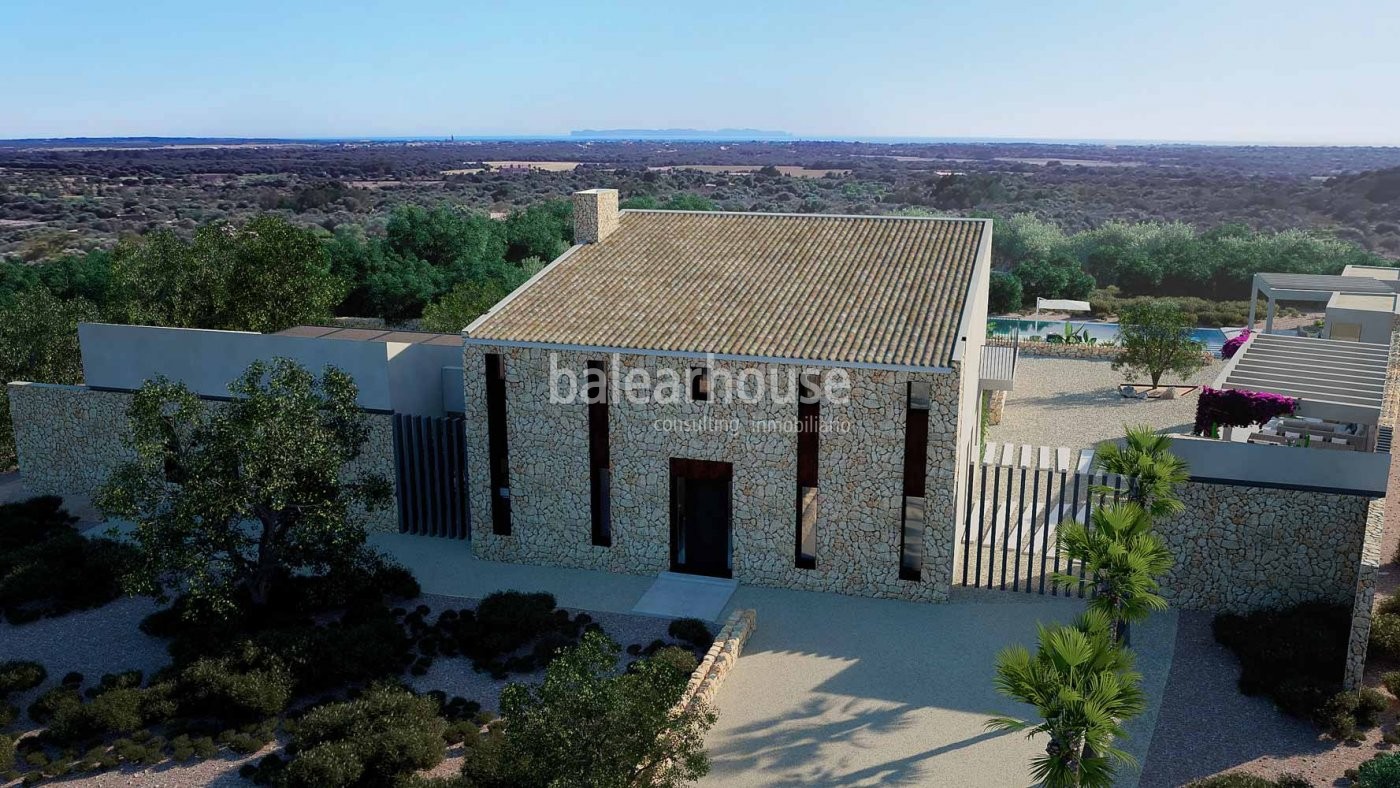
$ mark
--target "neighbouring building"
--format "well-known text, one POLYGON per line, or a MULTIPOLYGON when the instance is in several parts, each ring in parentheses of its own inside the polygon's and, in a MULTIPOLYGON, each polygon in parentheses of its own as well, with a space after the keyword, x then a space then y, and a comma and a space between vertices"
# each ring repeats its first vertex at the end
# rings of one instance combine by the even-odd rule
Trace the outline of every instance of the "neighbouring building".
POLYGON ((756 584, 920 600, 944 600, 949 593, 958 487, 977 443, 992 222, 970 219, 618 210, 616 190, 590 190, 574 195, 576 245, 464 331, 465 416, 474 549, 483 558, 637 573, 692 572, 756 584))

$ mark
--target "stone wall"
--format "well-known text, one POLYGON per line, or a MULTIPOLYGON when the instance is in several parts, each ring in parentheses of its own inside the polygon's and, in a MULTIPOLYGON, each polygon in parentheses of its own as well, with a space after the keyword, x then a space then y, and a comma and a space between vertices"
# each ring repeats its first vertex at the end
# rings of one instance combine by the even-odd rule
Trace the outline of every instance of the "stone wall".
MULTIPOLYGON (((719 402, 666 404, 615 402, 608 408, 612 474, 612 546, 592 545, 586 405, 550 403, 550 356, 562 368, 580 371, 598 354, 468 344, 464 349, 468 463, 475 553, 485 559, 651 574, 670 569, 670 458, 680 458, 733 463, 732 542, 733 577, 744 583, 871 596, 936 601, 946 600, 951 580, 955 499, 958 374, 849 370, 852 392, 846 405, 822 404, 822 423, 849 426, 846 432, 826 431, 820 437, 816 569, 794 567, 796 500, 796 433, 755 429, 762 422, 795 420, 797 404, 719 402), (931 388, 924 568, 922 581, 898 579, 907 382, 927 381, 931 388), (492 534, 483 371, 485 352, 501 352, 505 361, 512 533, 505 537, 492 534), (667 426, 699 424, 710 429, 686 431, 667 426)), ((646 369, 655 381, 658 367, 684 370, 699 360, 627 354, 615 357, 623 369, 646 369)), ((800 371, 800 366, 758 365, 762 373, 800 371)), ((717 365, 734 372, 740 365, 721 362, 717 365)))
MULTIPOLYGON (((1021 339, 1018 344, 1021 353, 1029 356, 1105 360, 1115 359, 1123 351, 1121 346, 1107 344, 1070 344, 1059 342, 1050 342, 1021 339)), ((1011 346, 1015 345, 1009 338, 990 336, 986 340, 988 345, 999 346, 1011 346)), ((1219 360, 1215 354, 1207 351, 1202 354, 1206 363, 1213 363, 1219 360)))
POLYGON ((737 663, 744 646, 756 627, 756 610, 742 609, 733 613, 692 675, 689 685, 677 706, 683 708, 697 705, 706 708, 712 708, 719 689, 729 673, 737 663))
POLYGON ((992 390, 984 392, 984 399, 983 406, 986 412, 986 425, 991 426, 1000 425, 1003 416, 1008 393, 1003 390, 992 390))
MULTIPOLYGON (((129 435, 127 412, 131 393, 93 390, 86 387, 27 383, 10 383, 8 389, 18 463, 26 487, 36 495, 48 494, 79 498, 92 496, 117 465, 134 457, 126 442, 129 435)), ((347 468, 348 476, 370 471, 395 479, 391 415, 369 414, 370 436, 362 455, 347 468)), ((370 516, 369 528, 374 531, 398 532, 397 503, 393 503, 370 516)), ((210 401, 215 408, 222 403, 210 401)))
POLYGON ((1358 578, 1357 564, 1365 535, 1371 497, 1293 490, 1193 482, 1182 487, 1181 496, 1186 507, 1184 513, 1159 523, 1156 528, 1177 560, 1162 581, 1163 592, 1173 607, 1239 613, 1320 599, 1350 604, 1358 578))
POLYGON ((1344 683, 1345 689, 1357 689, 1362 685, 1380 568, 1383 561, 1381 551, 1385 521, 1385 500, 1378 499, 1371 502, 1366 519, 1366 534, 1357 573, 1355 594, 1353 604, 1352 625, 1350 630, 1344 683))

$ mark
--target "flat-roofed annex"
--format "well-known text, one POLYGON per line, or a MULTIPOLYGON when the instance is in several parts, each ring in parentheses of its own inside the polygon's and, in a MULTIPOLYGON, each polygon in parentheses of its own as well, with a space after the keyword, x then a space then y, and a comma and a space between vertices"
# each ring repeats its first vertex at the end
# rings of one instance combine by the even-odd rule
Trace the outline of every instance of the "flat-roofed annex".
POLYGON ((599 242, 574 247, 536 278, 466 330, 471 340, 922 367, 950 366, 977 262, 989 254, 990 221, 977 219, 622 210, 617 230, 599 242))

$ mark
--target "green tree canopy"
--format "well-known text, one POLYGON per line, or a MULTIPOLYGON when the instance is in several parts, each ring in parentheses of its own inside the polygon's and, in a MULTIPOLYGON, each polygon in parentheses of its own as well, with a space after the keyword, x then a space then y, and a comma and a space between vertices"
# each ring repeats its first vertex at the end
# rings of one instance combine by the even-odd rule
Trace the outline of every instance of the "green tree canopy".
MULTIPOLYGON (((4 382, 21 381, 66 384, 80 384, 83 378, 81 356, 77 333, 77 323, 100 319, 99 309, 91 302, 78 298, 63 300, 55 297, 44 287, 40 286, 17 294, 10 303, 0 308, 0 372, 4 382)), ((0 391, 0 462, 14 463, 14 439, 7 391, 0 391)))
POLYGON ((131 591, 163 597, 170 588, 187 590, 195 611, 228 615, 245 599, 256 607, 266 604, 274 583, 293 572, 348 568, 367 558, 365 514, 389 503, 391 487, 387 479, 367 472, 350 476, 347 466, 359 456, 370 429, 356 401, 358 389, 346 373, 328 366, 319 379, 290 359, 278 359, 269 364, 255 362, 229 387, 234 399, 223 405, 207 405, 183 385, 161 378, 144 385, 133 395, 129 410, 133 459, 119 466, 101 488, 96 500, 103 513, 135 523, 133 537, 142 559, 128 581, 131 591))
POLYGON ((993 271, 990 276, 988 304, 988 310, 995 315, 1019 310, 1023 304, 1023 290, 1021 282, 1017 277, 1009 273, 1000 271, 993 271))
POLYGON ((1034 302, 1035 298, 1064 299, 1086 299, 1095 287, 1095 279, 1083 270, 1078 262, 1063 253, 1048 258, 1034 259, 1020 264, 1013 272, 1022 285, 1024 302, 1034 302))
POLYGON ((239 228, 220 222, 201 226, 190 243, 164 229, 118 245, 112 260, 112 283, 116 315, 125 322, 181 327, 273 332, 301 323, 323 320, 341 298, 344 285, 332 274, 329 259, 317 234, 272 215, 260 215, 239 228))
POLYGON ((1115 370, 1126 370, 1128 375, 1147 374, 1152 386, 1156 387, 1167 372, 1172 372, 1184 379, 1204 366, 1203 345, 1193 338, 1193 327, 1177 305, 1168 300, 1156 300, 1134 304, 1124 309, 1119 318, 1120 341, 1124 348, 1112 365, 1115 370))
POLYGON ((554 788, 558 786, 588 786, 592 788, 677 787, 705 776, 710 766, 703 748, 704 735, 715 719, 713 712, 692 707, 673 713, 691 674, 671 660, 656 658, 641 660, 621 676, 615 671, 620 648, 599 631, 588 631, 577 646, 564 650, 550 663, 541 684, 510 684, 502 693, 503 736, 487 738, 469 751, 463 770, 463 781, 472 788, 554 788))

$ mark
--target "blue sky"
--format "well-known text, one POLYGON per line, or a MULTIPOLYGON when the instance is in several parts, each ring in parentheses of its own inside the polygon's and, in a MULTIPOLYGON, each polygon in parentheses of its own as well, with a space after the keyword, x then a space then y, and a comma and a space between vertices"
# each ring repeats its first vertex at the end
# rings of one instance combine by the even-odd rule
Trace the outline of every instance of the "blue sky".
POLYGON ((236 2, 159 2, 96 0, 2 0, 0 9, 0 137, 157 135, 330 136, 561 134, 577 128, 743 127, 786 130, 808 136, 893 136, 1371 143, 1400 144, 1400 2, 1051 1, 1033 2, 840 2, 772 0, 626 3, 597 0, 350 2, 243 0, 236 2))

